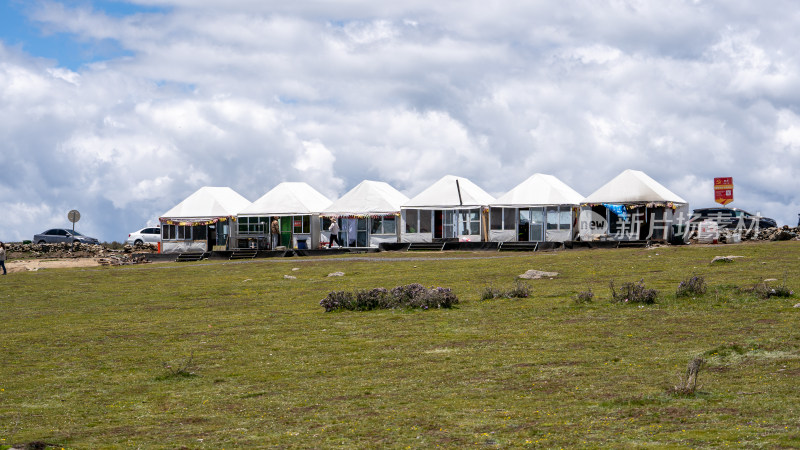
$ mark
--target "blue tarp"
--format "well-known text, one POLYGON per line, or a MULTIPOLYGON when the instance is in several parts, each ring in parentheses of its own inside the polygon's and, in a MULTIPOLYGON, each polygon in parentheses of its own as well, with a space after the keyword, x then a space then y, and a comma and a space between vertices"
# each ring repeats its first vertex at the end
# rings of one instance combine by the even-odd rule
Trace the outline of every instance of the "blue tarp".
POLYGON ((623 221, 627 221, 628 219, 627 211, 624 205, 616 204, 602 204, 607 208, 613 212, 613 213, 622 218, 623 221))

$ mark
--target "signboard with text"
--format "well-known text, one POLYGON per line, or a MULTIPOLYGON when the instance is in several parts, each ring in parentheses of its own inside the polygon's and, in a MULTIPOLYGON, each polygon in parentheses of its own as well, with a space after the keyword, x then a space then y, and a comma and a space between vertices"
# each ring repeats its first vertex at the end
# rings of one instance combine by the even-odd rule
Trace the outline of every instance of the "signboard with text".
POLYGON ((725 205, 733 201, 733 184, 732 177, 719 177, 714 179, 715 202, 725 205))

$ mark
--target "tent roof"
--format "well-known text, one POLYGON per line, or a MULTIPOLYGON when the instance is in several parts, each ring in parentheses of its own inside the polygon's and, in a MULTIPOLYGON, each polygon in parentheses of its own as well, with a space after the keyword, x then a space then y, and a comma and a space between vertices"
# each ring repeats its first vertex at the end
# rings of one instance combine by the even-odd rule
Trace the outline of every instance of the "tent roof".
POLYGON ((660 202, 687 203, 684 199, 675 194, 641 171, 627 169, 584 199, 582 203, 627 203, 660 202))
POLYGON ((251 202, 233 190, 229 187, 210 187, 206 186, 199 189, 161 216, 165 218, 212 218, 234 216, 241 210, 249 205, 251 202))
POLYGON ((583 196, 554 176, 540 173, 535 173, 527 179, 502 196, 498 197, 492 205, 578 205, 583 201, 583 196))
POLYGON ((282 182, 240 212, 239 215, 262 215, 266 216, 273 215, 278 216, 316 214, 331 204, 332 201, 304 182, 282 182))
POLYGON ((390 185, 384 182, 365 180, 360 183, 329 206, 323 210, 323 214, 330 215, 369 214, 385 214, 400 212, 400 207, 404 202, 408 201, 408 197, 400 192, 390 185))
POLYGON ((494 202, 494 198, 468 179, 451 175, 446 175, 429 187, 402 205, 405 208, 418 208, 435 207, 450 208, 464 206, 469 207, 490 205, 490 203, 494 202))

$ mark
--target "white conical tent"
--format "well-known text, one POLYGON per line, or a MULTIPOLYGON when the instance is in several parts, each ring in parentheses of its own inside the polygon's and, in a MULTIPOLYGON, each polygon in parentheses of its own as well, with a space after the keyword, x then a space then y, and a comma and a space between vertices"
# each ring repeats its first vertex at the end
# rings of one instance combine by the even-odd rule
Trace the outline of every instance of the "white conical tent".
POLYGON ((365 180, 360 183, 322 211, 323 216, 369 215, 392 214, 399 212, 402 204, 409 200, 407 196, 398 191, 393 187, 384 182, 365 180))
POLYGON ((536 173, 491 203, 492 206, 519 206, 578 205, 583 201, 583 196, 564 183, 556 177, 551 175, 536 173))
POLYGON ((202 187, 196 191, 170 210, 164 213, 161 217, 166 218, 207 219, 234 216, 249 205, 250 201, 228 187, 202 187))
POLYGON ((643 172, 629 169, 624 171, 607 183, 585 198, 582 203, 589 204, 611 203, 615 204, 630 203, 645 203, 658 202, 682 204, 687 203, 684 199, 675 194, 643 172))
POLYGON ((495 200, 492 196, 466 178, 450 175, 446 175, 429 187, 402 205, 403 208, 444 208, 477 207, 488 205, 495 200))
POLYGON ((283 216, 317 214, 330 205, 332 201, 304 182, 283 182, 278 185, 238 213, 242 216, 283 216))

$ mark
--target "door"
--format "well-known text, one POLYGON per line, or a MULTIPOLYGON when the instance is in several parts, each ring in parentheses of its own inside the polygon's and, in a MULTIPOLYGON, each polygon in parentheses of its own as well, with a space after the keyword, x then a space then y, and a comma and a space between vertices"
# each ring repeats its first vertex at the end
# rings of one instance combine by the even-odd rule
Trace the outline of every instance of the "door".
POLYGON ((213 224, 208 226, 207 235, 207 246, 208 250, 213 250, 213 247, 217 245, 217 228, 221 228, 221 225, 218 226, 213 224))
POLYGON ((522 242, 526 242, 530 240, 530 235, 531 231, 530 229, 531 213, 531 209, 519 209, 519 217, 518 224, 519 222, 517 233, 518 237, 518 241, 522 242))
POLYGON ((434 230, 433 239, 439 239, 443 238, 443 210, 434 210, 434 230))
POLYGON ((545 216, 543 208, 531 208, 531 241, 545 241, 545 216))
POLYGON ((280 245, 290 248, 292 240, 293 218, 292 216, 285 216, 280 218, 280 229, 281 233, 280 238, 280 245))

